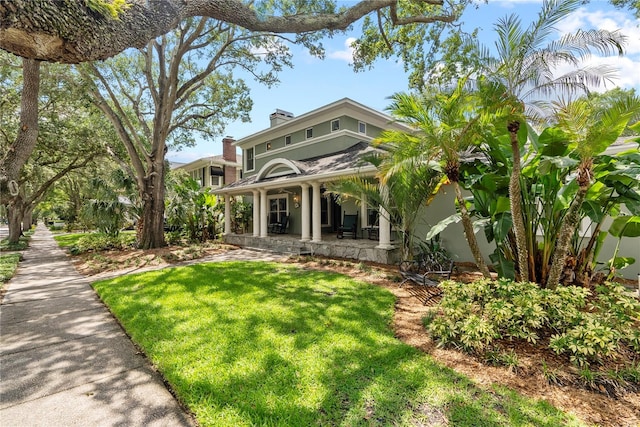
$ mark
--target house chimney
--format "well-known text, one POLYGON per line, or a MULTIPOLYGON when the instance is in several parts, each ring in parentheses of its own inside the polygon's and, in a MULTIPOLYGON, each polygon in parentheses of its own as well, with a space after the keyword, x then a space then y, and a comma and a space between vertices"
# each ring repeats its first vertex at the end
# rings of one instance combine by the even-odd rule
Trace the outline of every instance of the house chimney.
POLYGON ((235 141, 233 137, 227 136, 222 139, 223 149, 223 159, 228 161, 235 162, 236 160, 236 148, 232 145, 235 141))
MULTIPOLYGON (((222 139, 223 147, 223 160, 231 162, 237 162, 236 151, 236 147, 232 144, 235 142, 234 138, 230 136, 226 136, 226 137, 222 139)), ((237 177, 237 169, 235 166, 223 165, 224 173, 224 184, 227 185, 232 183, 236 181, 237 177)))
POLYGON ((293 114, 284 110, 276 109, 275 113, 270 114, 270 126, 273 127, 294 118, 293 114))

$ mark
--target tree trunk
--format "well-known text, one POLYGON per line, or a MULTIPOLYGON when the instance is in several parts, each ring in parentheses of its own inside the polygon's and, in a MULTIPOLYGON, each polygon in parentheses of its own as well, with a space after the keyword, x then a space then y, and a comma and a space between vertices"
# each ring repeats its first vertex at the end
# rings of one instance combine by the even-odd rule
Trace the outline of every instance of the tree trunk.
POLYGON ((580 215, 580 210, 590 185, 591 167, 591 162, 589 161, 580 165, 577 179, 580 186, 577 194, 571 204, 565 217, 556 242, 556 246, 552 257, 552 261, 546 286, 555 289, 560 282, 560 278, 565 264, 571 239, 576 229, 579 225, 580 215))
POLYGON ((31 205, 29 206, 24 208, 23 213, 23 221, 22 219, 23 230, 28 230, 32 227, 33 223, 33 211, 34 207, 35 206, 31 205))
POLYGON ((146 183, 144 191, 142 195, 143 205, 143 211, 140 220, 142 222, 140 237, 138 243, 140 248, 145 249, 159 248, 166 245, 164 237, 164 212, 165 208, 164 199, 165 190, 164 185, 164 156, 159 159, 155 159, 150 172, 146 178, 146 183))
POLYGON ((521 189, 520 182, 521 172, 519 144, 517 135, 521 122, 515 121, 508 124, 508 130, 510 134, 513 157, 513 168, 509 184, 509 195, 512 218, 517 249, 517 269, 520 275, 520 281, 531 281, 529 270, 529 257, 526 239, 526 232, 523 218, 521 189))
POLYGON ((467 209, 465 203, 458 181, 453 181, 457 200, 460 207, 461 218, 466 238, 477 266, 485 278, 491 278, 489 270, 485 262, 473 230, 473 225, 467 209))
POLYGON ((23 205, 22 201, 21 196, 16 196, 12 201, 8 207, 8 221, 9 231, 8 242, 11 244, 15 244, 19 242, 19 238, 23 235, 22 231, 23 209, 23 205))
POLYGON ((35 60, 23 59, 23 84, 21 100, 20 126, 15 140, 0 163, 0 199, 8 200, 9 210, 15 210, 15 206, 19 205, 19 217, 9 222, 9 243, 17 243, 22 231, 20 224, 22 220, 22 199, 10 193, 8 184, 12 181, 18 182, 22 168, 34 149, 37 141, 38 133, 38 106, 40 75, 40 62, 35 60), (17 223, 18 229, 11 230, 17 223))

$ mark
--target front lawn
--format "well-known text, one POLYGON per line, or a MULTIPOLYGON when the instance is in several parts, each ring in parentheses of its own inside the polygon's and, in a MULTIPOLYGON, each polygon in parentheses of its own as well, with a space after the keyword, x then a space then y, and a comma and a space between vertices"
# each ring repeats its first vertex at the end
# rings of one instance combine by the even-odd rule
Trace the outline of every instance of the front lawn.
POLYGON ((407 425, 508 426, 532 425, 539 426, 580 425, 577 420, 544 402, 528 399, 502 387, 481 389, 462 376, 434 362, 432 358, 394 338, 391 326, 395 297, 383 288, 362 283, 338 274, 307 270, 299 266, 270 263, 234 262, 203 264, 128 276, 94 283, 95 288, 129 333, 163 374, 184 404, 191 408, 201 426, 407 425))

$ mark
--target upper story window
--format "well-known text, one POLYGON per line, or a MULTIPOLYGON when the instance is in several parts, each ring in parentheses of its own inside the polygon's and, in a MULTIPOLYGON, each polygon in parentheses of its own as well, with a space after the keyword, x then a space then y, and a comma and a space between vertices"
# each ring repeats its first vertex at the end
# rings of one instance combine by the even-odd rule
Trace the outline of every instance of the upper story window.
POLYGON ((266 149, 267 151, 271 150, 272 146, 272 143, 271 142, 267 142, 266 145, 266 149))
POLYGON ((306 139, 309 139, 313 137, 313 128, 309 128, 305 130, 306 139))
POLYGON ((220 186, 220 176, 213 175, 211 176, 210 177, 210 186, 211 186, 215 187, 220 186))
POLYGON ((254 169, 254 147, 252 147, 245 150, 246 166, 246 171, 250 171, 254 169))
POLYGON ((358 124, 358 129, 359 133, 365 133, 366 135, 366 123, 360 121, 358 124))
POLYGON ((340 128, 340 120, 338 119, 336 119, 331 121, 331 131, 338 131, 340 128))
POLYGON ((291 139, 291 135, 286 135, 285 138, 285 146, 290 145, 292 141, 291 139))

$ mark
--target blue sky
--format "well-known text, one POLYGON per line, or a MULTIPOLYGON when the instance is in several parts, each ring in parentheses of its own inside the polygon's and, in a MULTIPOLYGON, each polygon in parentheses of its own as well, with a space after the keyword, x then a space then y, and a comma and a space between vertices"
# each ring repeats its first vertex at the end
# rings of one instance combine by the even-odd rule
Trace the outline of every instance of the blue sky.
MULTIPOLYGON (((269 89, 251 80, 246 80, 251 88, 251 96, 254 102, 250 123, 230 123, 224 133, 238 139, 269 127, 269 115, 277 109, 287 110, 297 116, 342 98, 346 97, 383 112, 389 103, 388 97, 394 93, 408 90, 407 77, 402 64, 394 60, 378 61, 372 70, 356 73, 351 68, 350 39, 356 34, 338 36, 323 42, 326 50, 326 58, 322 60, 313 57, 299 47, 292 47, 294 68, 284 70, 280 74, 280 84, 269 89)), ((620 58, 604 58, 594 57, 590 60, 596 64, 606 63, 620 69, 615 86, 634 88, 640 95, 640 21, 627 11, 615 9, 606 0, 593 0, 556 26, 561 33, 590 28, 619 29, 628 37, 627 56, 620 58)), ((480 3, 478 9, 471 9, 461 18, 468 29, 479 27, 481 40, 488 44, 494 43, 493 25, 498 18, 516 12, 524 23, 536 17, 541 5, 541 0, 515 0, 507 1, 489 0, 489 4, 480 3)), ((184 148, 178 152, 169 152, 167 156, 170 161, 189 162, 204 157, 222 154, 221 137, 211 141, 201 141, 196 146, 184 148)))

